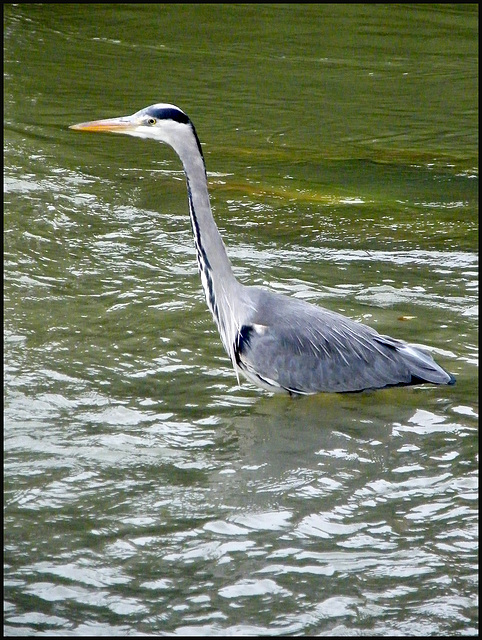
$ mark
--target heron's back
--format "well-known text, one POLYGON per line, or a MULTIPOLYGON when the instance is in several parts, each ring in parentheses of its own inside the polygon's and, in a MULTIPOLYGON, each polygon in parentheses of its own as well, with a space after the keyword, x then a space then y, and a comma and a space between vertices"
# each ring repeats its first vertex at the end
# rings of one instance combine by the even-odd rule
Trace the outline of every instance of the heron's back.
POLYGON ((390 386, 418 384, 428 382, 436 384, 454 384, 454 378, 438 365, 428 353, 408 344, 377 333, 374 329, 338 314, 306 302, 253 287, 247 289, 253 308, 239 332, 236 348, 236 360, 239 368, 249 379, 271 390, 305 394, 320 392, 346 392, 390 386))

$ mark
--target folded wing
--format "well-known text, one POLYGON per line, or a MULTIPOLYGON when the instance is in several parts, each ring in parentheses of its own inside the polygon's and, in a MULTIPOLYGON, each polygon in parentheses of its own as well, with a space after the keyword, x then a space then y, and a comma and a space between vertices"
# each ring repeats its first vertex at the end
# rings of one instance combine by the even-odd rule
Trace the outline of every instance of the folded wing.
POLYGON ((380 334, 368 326, 358 323, 338 314, 292 298, 283 298, 282 315, 277 312, 276 295, 269 292, 262 292, 252 321, 243 325, 238 334, 235 350, 237 366, 247 378, 273 391, 288 391, 295 394, 307 394, 319 392, 346 392, 400 385, 410 385, 428 382, 438 384, 453 384, 454 378, 438 365, 429 354, 416 347, 380 334))

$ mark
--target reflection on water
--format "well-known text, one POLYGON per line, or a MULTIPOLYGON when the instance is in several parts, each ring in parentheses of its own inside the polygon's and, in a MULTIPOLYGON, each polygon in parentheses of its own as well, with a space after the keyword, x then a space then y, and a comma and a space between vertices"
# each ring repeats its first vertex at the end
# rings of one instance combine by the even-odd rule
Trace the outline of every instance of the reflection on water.
POLYGON ((220 403, 213 414, 191 419, 162 409, 159 404, 144 401, 133 409, 93 393, 85 394, 69 405, 62 394, 41 394, 27 416, 20 411, 26 402, 19 393, 9 413, 18 413, 20 425, 10 425, 8 476, 16 478, 17 487, 9 492, 9 522, 22 522, 22 540, 7 535, 7 548, 11 557, 27 558, 14 584, 7 581, 11 595, 22 592, 32 598, 34 611, 50 611, 49 602, 63 615, 9 616, 12 626, 70 628, 73 609, 90 612, 88 626, 80 619, 75 633, 85 633, 90 625, 117 634, 133 628, 170 629, 178 633, 280 633, 307 633, 335 622, 347 633, 355 626, 381 634, 395 627, 406 634, 445 628, 447 624, 465 628, 476 612, 474 600, 466 596, 451 597, 449 610, 441 610, 438 586, 462 594, 473 581, 472 559, 477 552, 477 474, 474 453, 475 422, 461 423, 461 407, 454 411, 432 391, 413 389, 403 399, 401 390, 294 401, 266 397, 239 414, 241 405, 220 403), (128 626, 105 623, 112 613, 128 626), (430 610, 438 611, 436 624, 430 610))
MULTIPOLYGON (((203 633, 306 633, 335 621, 348 633, 357 619, 357 627, 381 633, 394 627, 409 634, 450 624, 463 625, 475 614, 475 604, 468 596, 451 599, 449 612, 439 612, 435 626, 430 611, 440 606, 437 583, 456 593, 471 583, 470 559, 477 552, 476 467, 471 453, 474 433, 453 415, 419 408, 418 390, 409 394, 409 402, 390 426, 395 398, 387 391, 357 399, 348 397, 293 403, 264 399, 243 416, 233 417, 226 411, 189 422, 151 405, 134 411, 94 396, 78 399, 75 423, 66 417, 69 409, 59 396, 38 398, 38 427, 9 440, 8 476, 17 477, 18 487, 9 497, 11 519, 22 515, 24 538, 7 546, 20 559, 29 547, 29 559, 9 591, 27 594, 41 611, 51 602, 63 616, 11 616, 10 624, 69 626, 72 607, 91 609, 90 624, 102 629, 109 611, 139 630, 150 620, 148 628, 203 633), (35 458, 37 473, 32 477, 28 459, 35 458), (460 559, 456 573, 451 572, 454 556, 460 559), (42 420, 59 428, 46 430, 42 420)), ((86 632, 80 620, 75 633, 86 632)), ((114 623, 109 632, 122 633, 114 623)))
POLYGON ((118 6, 6 5, 5 122, 5 632, 9 635, 474 635, 477 631, 477 275, 477 22, 471 7, 351 5, 200 5, 118 6), (66 126, 81 120, 130 112, 159 100, 175 101, 193 117, 204 145, 215 212, 238 278, 318 303, 374 326, 378 331, 425 345, 458 380, 454 388, 425 387, 299 399, 269 396, 236 379, 203 300, 188 219, 184 179, 172 152, 158 145, 99 136, 73 137, 66 126))

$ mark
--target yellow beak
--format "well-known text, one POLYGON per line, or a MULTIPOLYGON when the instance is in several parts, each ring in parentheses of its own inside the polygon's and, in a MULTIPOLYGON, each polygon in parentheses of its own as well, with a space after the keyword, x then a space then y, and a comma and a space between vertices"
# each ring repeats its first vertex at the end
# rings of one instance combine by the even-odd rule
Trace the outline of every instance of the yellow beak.
POLYGON ((94 132, 124 132, 127 130, 135 128, 136 125, 130 117, 118 117, 120 118, 115 118, 92 121, 71 125, 70 129, 94 132))

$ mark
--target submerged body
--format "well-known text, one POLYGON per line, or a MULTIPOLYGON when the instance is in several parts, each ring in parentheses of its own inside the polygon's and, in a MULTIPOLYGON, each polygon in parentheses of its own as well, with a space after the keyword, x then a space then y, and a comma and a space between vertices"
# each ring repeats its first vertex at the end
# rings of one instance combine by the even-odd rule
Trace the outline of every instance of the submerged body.
POLYGON ((287 392, 291 394, 311 394, 321 392, 346 392, 422 383, 453 384, 456 380, 435 362, 429 354, 419 348, 377 333, 374 329, 312 304, 256 287, 244 286, 235 278, 221 237, 211 212, 205 166, 201 146, 192 122, 180 108, 167 104, 155 104, 130 116, 83 123, 70 127, 78 130, 121 133, 166 143, 172 147, 180 157, 186 174, 190 215, 199 269, 207 303, 217 324, 224 347, 230 357, 238 379, 240 373, 259 386, 272 392, 287 392))

